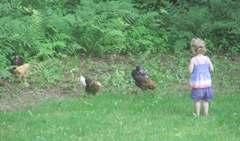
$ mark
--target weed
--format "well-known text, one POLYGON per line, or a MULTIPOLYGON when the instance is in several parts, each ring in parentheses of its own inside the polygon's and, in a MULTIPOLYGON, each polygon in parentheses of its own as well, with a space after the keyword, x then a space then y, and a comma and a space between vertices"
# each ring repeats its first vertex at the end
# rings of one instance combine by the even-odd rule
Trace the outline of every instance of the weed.
POLYGON ((102 58, 70 58, 63 60, 54 60, 38 63, 33 62, 28 75, 28 84, 12 85, 10 90, 6 88, 0 89, 1 93, 0 132, 0 139, 7 140, 113 140, 117 139, 122 140, 160 140, 197 140, 200 138, 206 140, 239 140, 240 128, 238 123, 239 111, 238 101, 239 87, 238 69, 239 63, 228 58, 220 58, 217 56, 210 56, 215 67, 212 77, 213 82, 214 98, 210 103, 209 117, 194 117, 194 113, 193 102, 189 99, 190 91, 188 87, 188 80, 190 75, 187 71, 187 66, 191 56, 188 54, 154 54, 156 55, 147 54, 144 58, 133 56, 129 58, 123 58, 119 56, 102 58), (154 91, 141 92, 135 85, 130 73, 136 64, 141 64, 147 69, 151 77, 157 84, 157 89, 154 91), (84 92, 83 88, 78 86, 79 82, 74 79, 83 74, 90 76, 103 84, 98 95, 94 96, 82 96, 84 92), (6 106, 12 105, 18 105, 23 110, 16 112, 10 112, 6 111, 6 106), (49 98, 50 95, 57 95, 58 98, 49 98), (45 71, 51 75, 44 75, 42 71, 45 71), (7 93, 10 93, 13 97, 9 97, 7 93))

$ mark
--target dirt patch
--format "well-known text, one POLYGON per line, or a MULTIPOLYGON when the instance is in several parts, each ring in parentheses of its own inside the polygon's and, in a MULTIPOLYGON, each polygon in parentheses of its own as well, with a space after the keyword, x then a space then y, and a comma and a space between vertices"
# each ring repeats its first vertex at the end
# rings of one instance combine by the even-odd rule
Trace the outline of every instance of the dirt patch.
MULTIPOLYGON (((89 76, 93 79, 99 80, 101 82, 107 76, 113 75, 116 71, 120 69, 128 73, 134 68, 137 63, 141 63, 142 59, 145 63, 152 59, 161 62, 162 67, 167 68, 169 64, 169 61, 173 62, 178 60, 178 58, 183 56, 172 54, 155 54, 149 55, 143 59, 143 56, 135 56, 127 57, 123 55, 108 54, 102 57, 87 57, 89 58, 80 57, 78 61, 76 66, 69 66, 75 68, 68 68, 67 66, 71 60, 62 63, 64 66, 62 71, 65 75, 62 81, 57 84, 51 85, 47 85, 43 82, 39 82, 28 80, 29 85, 24 85, 24 83, 15 82, 11 82, 8 80, 0 80, 0 111, 16 111, 25 109, 30 108, 36 108, 40 106, 43 100, 50 99, 59 99, 74 98, 85 95, 85 91, 83 87, 81 87, 76 76, 76 80, 69 80, 72 78, 69 73, 69 69, 77 68, 76 72, 74 75, 78 76, 83 75, 89 76)), ((124 88, 126 92, 138 90, 134 85, 128 78, 128 83, 132 85, 124 88)), ((103 93, 103 90, 111 89, 113 91, 118 90, 118 88, 113 86, 110 87, 110 84, 105 84, 101 89, 101 93, 103 93)), ((231 59, 234 61, 240 61, 239 57, 235 57, 231 59)), ((184 57, 190 58, 191 54, 187 53, 184 57)), ((218 59, 223 60, 227 58, 219 56, 218 59)), ((181 87, 177 89, 181 90, 181 87)), ((114 81, 119 81, 115 79, 114 81)), ((181 91, 186 91, 185 89, 181 91)))
MULTIPOLYGON (((62 71, 66 75, 61 82, 56 85, 51 85, 45 86, 41 84, 41 86, 37 85, 42 82, 32 82, 29 79, 27 85, 23 83, 17 82, 11 82, 8 80, 0 80, 0 111, 17 111, 22 110, 28 108, 36 108, 41 106, 41 100, 52 99, 59 99, 74 98, 85 95, 84 87, 79 84, 78 79, 74 80, 68 80, 72 77, 69 77, 69 69, 65 67, 62 71)), ((78 71, 75 75, 77 76, 81 75, 90 76, 94 79, 101 79, 97 77, 99 76, 114 73, 116 70, 110 65, 122 64, 122 62, 129 62, 128 57, 121 55, 110 54, 102 57, 98 57, 82 58, 79 59, 79 66, 75 66, 80 69, 78 71)), ((66 64, 69 62, 65 62, 66 64)))
POLYGON ((17 111, 28 108, 36 108, 40 106, 41 106, 41 102, 42 100, 53 99, 59 99, 74 98, 80 95, 83 95, 83 88, 77 85, 74 89, 69 87, 66 83, 61 83, 56 86, 48 87, 50 88, 45 88, 37 89, 31 86, 27 87, 23 86, 23 84, 21 83, 16 83, 4 82, 5 86, 1 87, 0 96, 0 111, 17 111))

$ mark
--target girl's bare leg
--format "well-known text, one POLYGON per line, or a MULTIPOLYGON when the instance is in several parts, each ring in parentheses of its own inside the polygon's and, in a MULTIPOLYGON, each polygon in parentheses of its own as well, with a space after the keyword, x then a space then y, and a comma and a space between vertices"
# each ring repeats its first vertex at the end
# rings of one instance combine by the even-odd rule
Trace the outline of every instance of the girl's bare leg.
POLYGON ((195 106, 194 104, 195 108, 195 111, 197 116, 201 115, 200 114, 200 112, 201 102, 199 101, 195 101, 195 106))
POLYGON ((204 101, 203 99, 203 105, 204 115, 207 116, 208 116, 209 105, 208 101, 204 101))

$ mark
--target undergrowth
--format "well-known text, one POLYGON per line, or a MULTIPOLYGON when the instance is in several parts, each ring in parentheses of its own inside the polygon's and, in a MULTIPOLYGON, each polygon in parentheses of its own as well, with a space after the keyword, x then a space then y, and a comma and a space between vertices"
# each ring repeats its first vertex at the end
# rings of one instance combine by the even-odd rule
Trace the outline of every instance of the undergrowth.
POLYGON ((214 65, 215 69, 212 74, 214 97, 210 104, 210 117, 194 117, 193 102, 189 99, 190 90, 188 87, 188 80, 190 75, 187 71, 187 67, 191 57, 190 53, 174 54, 153 54, 145 53, 140 56, 133 56, 129 57, 111 54, 101 57, 68 57, 61 59, 53 59, 42 62, 30 61, 31 67, 27 75, 26 81, 21 83, 17 82, 13 79, 5 79, 1 81, 0 94, 1 109, 0 114, 0 139, 3 140, 110 140, 157 140, 161 137, 161 140, 199 140, 199 138, 206 140, 239 140, 240 127, 238 126, 239 108, 237 99, 239 91, 239 83, 238 72, 239 61, 231 58, 216 56, 210 56, 214 65), (135 86, 134 82, 130 75, 132 70, 136 64, 140 64, 150 72, 150 78, 158 85, 156 90, 143 92, 135 86), (102 87, 96 96, 89 95, 85 95, 84 89, 79 83, 79 75, 88 76, 102 83, 102 87))
MULTIPOLYGON (((80 86, 79 81, 79 76, 87 76, 102 83, 101 89, 99 93, 112 92, 118 92, 124 94, 133 94, 141 92, 135 85, 134 81, 131 77, 131 71, 138 63, 149 71, 150 77, 157 85, 157 89, 153 92, 149 93, 157 93, 166 94, 174 92, 177 92, 181 95, 189 91, 188 82, 190 75, 187 70, 188 64, 191 57, 190 53, 172 54, 150 54, 146 52, 140 56, 136 56, 126 57, 126 56, 110 54, 102 57, 92 57, 88 58, 84 57, 68 57, 60 59, 52 59, 47 61, 39 62, 33 61, 35 60, 30 61, 31 66, 28 72, 26 81, 19 83, 12 77, 8 79, 2 79, 1 84, 2 88, 1 97, 4 98, 8 92, 8 96, 13 94, 18 95, 26 91, 30 91, 33 93, 38 93, 42 91, 57 90, 60 96, 66 93, 71 94, 71 93, 83 95, 84 93, 83 87, 80 86)), ((238 77, 239 72, 238 71, 239 61, 231 58, 215 56, 210 56, 214 65, 215 70, 212 74, 213 88, 215 94, 222 94, 230 92, 233 92, 238 89, 240 81, 238 77)))

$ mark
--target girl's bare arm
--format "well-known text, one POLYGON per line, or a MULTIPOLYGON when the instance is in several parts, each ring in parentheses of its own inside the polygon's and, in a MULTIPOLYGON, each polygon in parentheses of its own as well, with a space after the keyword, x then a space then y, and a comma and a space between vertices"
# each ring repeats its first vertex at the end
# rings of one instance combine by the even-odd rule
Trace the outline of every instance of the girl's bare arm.
POLYGON ((193 57, 190 61, 188 68, 189 73, 192 73, 193 71, 194 66, 194 62, 193 57))
POLYGON ((214 69, 213 65, 210 59, 209 60, 209 70, 212 72, 214 69))

